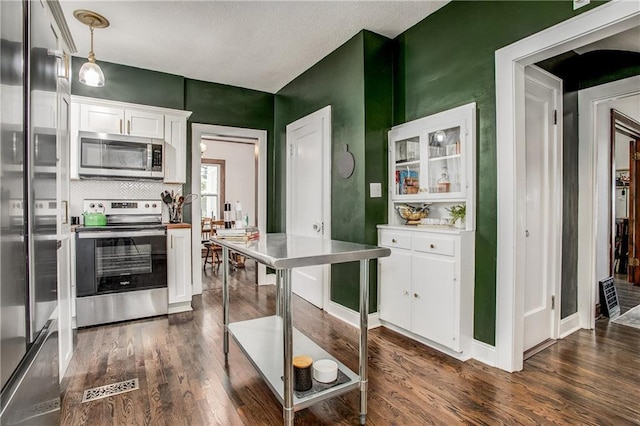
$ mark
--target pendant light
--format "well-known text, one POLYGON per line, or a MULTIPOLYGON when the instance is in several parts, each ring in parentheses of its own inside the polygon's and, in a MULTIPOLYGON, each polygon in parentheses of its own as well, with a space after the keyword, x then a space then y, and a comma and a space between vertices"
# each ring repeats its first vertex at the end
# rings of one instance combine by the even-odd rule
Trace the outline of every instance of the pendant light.
POLYGON ((80 9, 73 12, 75 18, 82 23, 90 27, 90 50, 88 56, 88 62, 84 63, 80 69, 79 74, 79 81, 86 85, 94 87, 102 87, 105 83, 105 78, 101 69, 95 61, 95 55, 93 51, 93 34, 94 28, 105 28, 110 25, 108 20, 100 14, 87 10, 80 9))

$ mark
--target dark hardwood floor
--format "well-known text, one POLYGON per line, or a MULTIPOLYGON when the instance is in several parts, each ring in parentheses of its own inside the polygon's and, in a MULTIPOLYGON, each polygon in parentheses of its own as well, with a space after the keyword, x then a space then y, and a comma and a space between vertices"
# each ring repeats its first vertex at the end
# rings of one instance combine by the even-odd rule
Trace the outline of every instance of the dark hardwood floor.
MULTIPOLYGON (((640 424, 640 330, 612 323, 602 318, 593 331, 581 330, 527 360, 523 371, 510 374, 475 361, 460 362, 384 328, 370 329, 369 425, 413 425, 467 423, 474 424, 578 424, 607 425, 640 424)), ((194 312, 83 329, 77 332, 77 346, 63 385, 62 425, 277 425, 282 422, 280 405, 235 343, 231 343, 228 367, 223 361, 221 320, 221 290, 218 278, 207 269, 204 293, 194 300, 194 312), (140 389, 91 402, 81 403, 83 390, 138 377, 140 389)), ((294 325, 357 372, 358 331, 294 296, 294 325)), ((230 319, 234 321, 274 314, 274 286, 254 286, 253 262, 247 262, 247 268, 232 272, 230 319)), ((358 390, 296 412, 296 425, 358 425, 358 390)))
POLYGON ((640 305, 640 286, 635 286, 626 280, 628 275, 615 275, 614 284, 618 298, 618 302, 620 306, 620 313, 622 314, 634 307, 640 305))

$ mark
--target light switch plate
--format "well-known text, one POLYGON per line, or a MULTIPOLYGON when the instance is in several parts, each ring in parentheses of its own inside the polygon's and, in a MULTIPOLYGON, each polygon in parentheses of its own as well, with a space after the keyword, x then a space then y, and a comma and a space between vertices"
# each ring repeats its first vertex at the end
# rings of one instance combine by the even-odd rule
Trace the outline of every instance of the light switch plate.
POLYGON ((382 197, 381 187, 381 183, 370 183, 370 198, 378 198, 382 197))
POLYGON ((586 5, 590 3, 590 0, 573 0, 573 9, 575 10, 586 5))

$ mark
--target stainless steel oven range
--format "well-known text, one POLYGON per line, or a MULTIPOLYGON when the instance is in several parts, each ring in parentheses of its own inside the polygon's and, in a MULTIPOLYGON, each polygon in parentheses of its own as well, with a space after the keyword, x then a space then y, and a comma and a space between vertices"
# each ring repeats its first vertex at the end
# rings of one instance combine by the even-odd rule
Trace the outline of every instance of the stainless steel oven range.
POLYGON ((166 226, 161 224, 161 203, 157 200, 85 200, 83 206, 86 213, 105 213, 107 220, 106 226, 79 226, 76 230, 76 291, 77 325, 80 327, 165 314, 168 312, 166 226))

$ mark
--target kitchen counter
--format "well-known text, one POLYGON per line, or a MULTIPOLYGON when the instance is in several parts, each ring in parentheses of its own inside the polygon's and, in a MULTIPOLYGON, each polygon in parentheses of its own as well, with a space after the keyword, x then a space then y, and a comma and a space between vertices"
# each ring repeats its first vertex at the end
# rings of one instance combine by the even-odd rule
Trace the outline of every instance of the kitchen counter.
POLYGON ((187 223, 167 223, 166 225, 167 229, 189 229, 191 228, 191 224, 187 223))

